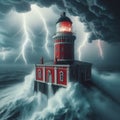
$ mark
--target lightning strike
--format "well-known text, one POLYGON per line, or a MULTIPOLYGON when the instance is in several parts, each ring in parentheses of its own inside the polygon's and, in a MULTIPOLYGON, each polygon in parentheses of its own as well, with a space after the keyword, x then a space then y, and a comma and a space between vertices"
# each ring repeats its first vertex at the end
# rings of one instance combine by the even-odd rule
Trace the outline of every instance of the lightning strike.
POLYGON ((100 54, 101 58, 103 59, 104 58, 103 53, 101 42, 101 40, 99 40, 98 39, 97 44, 100 54))
MULTIPOLYGON (((23 32, 24 32, 22 40, 23 38, 24 40, 23 44, 21 48, 20 54, 16 57, 15 62, 21 57, 22 57, 25 63, 26 65, 27 63, 26 53, 26 49, 27 47, 29 42, 31 44, 32 50, 33 52, 33 45, 31 40, 30 35, 34 35, 33 34, 28 28, 26 22, 26 15, 24 12, 22 16, 23 20, 23 32)), ((46 51, 48 54, 49 56, 50 54, 48 48, 48 41, 49 33, 48 29, 47 24, 44 18, 40 12, 39 6, 38 8, 36 5, 32 5, 31 7, 33 12, 34 10, 35 14, 36 12, 38 16, 39 15, 41 21, 42 19, 43 24, 46 34, 45 39, 45 43, 44 47, 46 51)))
POLYGON ((39 16, 43 23, 44 28, 46 33, 45 38, 45 43, 44 47, 48 55, 50 56, 50 53, 48 47, 48 45, 49 41, 48 43, 49 32, 46 21, 45 20, 45 19, 41 13, 39 7, 35 5, 30 6, 32 7, 32 9, 36 11, 36 12, 39 16))
POLYGON ((83 42, 82 42, 78 48, 79 58, 80 61, 81 59, 81 54, 82 56, 81 49, 86 45, 87 39, 88 34, 87 36, 86 34, 86 37, 83 42))
MULTIPOLYGON (((74 18, 75 28, 74 32, 75 31, 76 34, 78 31, 78 36, 80 33, 79 34, 80 30, 79 32, 80 29, 76 29, 77 28, 81 28, 82 32, 81 34, 85 37, 83 37, 81 42, 79 39, 79 38, 76 38, 80 41, 77 42, 79 45, 77 49, 78 57, 79 60, 83 59, 81 58, 82 54, 82 49, 86 44, 88 39, 89 33, 85 33, 84 30, 85 29, 83 24, 81 24, 78 17, 74 17, 73 20, 74 18)), ((82 38, 80 38, 80 39, 81 39, 82 38)))
MULTIPOLYGON (((103 53, 101 42, 102 41, 98 39, 97 44, 101 58, 103 59, 104 58, 103 53)), ((95 31, 95 26, 92 22, 90 25, 91 25, 91 29, 94 34, 96 37, 97 39, 97 34, 100 34, 95 31)))
POLYGON ((22 57, 24 61, 26 65, 27 63, 26 52, 25 54, 26 50, 27 45, 28 47, 28 43, 30 43, 33 51, 33 45, 29 35, 27 26, 26 21, 26 15, 23 13, 22 17, 23 21, 23 33, 24 31, 23 37, 24 41, 22 46, 20 54, 19 54, 15 60, 15 63, 22 55, 22 57))

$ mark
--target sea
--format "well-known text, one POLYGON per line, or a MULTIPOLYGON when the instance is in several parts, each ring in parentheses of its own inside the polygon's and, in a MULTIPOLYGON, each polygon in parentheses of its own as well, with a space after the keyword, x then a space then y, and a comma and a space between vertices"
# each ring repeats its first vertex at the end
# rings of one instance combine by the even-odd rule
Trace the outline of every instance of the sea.
POLYGON ((120 78, 119 73, 116 73, 100 72, 93 68, 92 71, 92 80, 94 84, 90 87, 89 88, 79 83, 69 83, 67 88, 61 88, 55 93, 57 94, 51 94, 49 98, 45 95, 39 92, 38 93, 34 91, 35 69, 34 65, 0 65, 0 120, 120 120, 120 113, 119 115, 120 109, 120 78))

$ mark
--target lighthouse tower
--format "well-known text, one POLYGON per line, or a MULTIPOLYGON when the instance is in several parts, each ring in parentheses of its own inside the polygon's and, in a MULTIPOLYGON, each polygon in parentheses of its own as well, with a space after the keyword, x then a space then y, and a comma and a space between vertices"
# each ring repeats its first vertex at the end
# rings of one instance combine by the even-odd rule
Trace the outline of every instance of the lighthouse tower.
POLYGON ((56 24, 56 34, 57 35, 53 36, 54 40, 54 64, 72 64, 74 61, 74 41, 76 37, 73 35, 72 30, 72 23, 70 19, 66 16, 65 12, 63 12, 63 13, 59 19, 58 20, 56 24))
MULTIPOLYGON (((74 60, 74 42, 76 37, 75 36, 72 31, 72 21, 66 16, 65 11, 60 17, 56 23, 56 33, 53 37, 54 41, 54 61, 51 63, 45 63, 41 62, 41 64, 37 64, 35 65, 36 69, 36 77, 34 87, 35 91, 39 91, 47 95, 50 91, 48 86, 51 85, 52 90, 54 93, 61 87, 67 87, 69 82, 73 81, 74 82, 87 83, 90 81, 91 77, 91 64, 86 62, 74 60)), ((43 59, 42 60, 43 62, 43 59)))

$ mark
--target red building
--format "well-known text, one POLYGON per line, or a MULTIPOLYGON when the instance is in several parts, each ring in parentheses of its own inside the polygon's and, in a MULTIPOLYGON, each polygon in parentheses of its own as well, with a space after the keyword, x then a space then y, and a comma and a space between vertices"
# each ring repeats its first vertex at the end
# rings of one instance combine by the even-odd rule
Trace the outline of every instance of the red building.
POLYGON ((56 33, 53 37, 54 41, 54 63, 52 64, 43 64, 43 59, 42 57, 41 64, 36 64, 36 74, 35 87, 34 85, 35 91, 40 91, 46 94, 48 93, 48 85, 50 84, 52 87, 54 92, 56 92, 59 87, 67 87, 69 81, 85 83, 91 80, 91 64, 86 62, 76 61, 74 59, 74 42, 76 37, 75 36, 72 31, 72 21, 63 13, 56 23, 56 33))

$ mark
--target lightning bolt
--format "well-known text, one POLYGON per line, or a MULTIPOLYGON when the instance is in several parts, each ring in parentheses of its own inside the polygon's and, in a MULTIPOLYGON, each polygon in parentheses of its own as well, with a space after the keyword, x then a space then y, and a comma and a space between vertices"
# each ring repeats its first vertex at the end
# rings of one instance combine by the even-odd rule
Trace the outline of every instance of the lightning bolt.
MULTIPOLYGON (((102 40, 98 40, 97 44, 101 58, 103 59, 104 58, 103 53, 101 41, 102 40)), ((95 25, 92 23, 90 23, 90 26, 92 31, 96 37, 97 39, 97 34, 100 34, 95 31, 95 25)))
POLYGON ((97 44, 100 54, 101 58, 103 59, 104 58, 103 53, 102 47, 101 40, 99 40, 98 39, 97 44))
MULTIPOLYGON (((15 62, 21 57, 22 57, 26 65, 27 63, 26 53, 26 49, 27 47, 29 42, 31 44, 32 50, 33 52, 33 46, 30 36, 30 31, 32 36, 33 34, 28 28, 26 22, 26 15, 24 12, 22 16, 23 20, 23 33, 24 31, 23 38, 21 38, 25 40, 24 41, 21 48, 20 54, 16 57, 15 62)), ((41 20, 42 20, 44 28, 46 33, 45 38, 45 43, 44 47, 46 51, 48 54, 49 56, 50 54, 48 48, 48 41, 49 33, 48 29, 47 24, 43 16, 40 11, 40 8, 36 5, 31 5, 32 11, 33 11, 39 15, 40 19, 41 20)))
POLYGON ((49 43, 48 39, 49 35, 49 31, 47 25, 47 24, 44 17, 43 16, 40 11, 40 8, 36 5, 32 5, 31 8, 39 15, 40 19, 41 20, 42 20, 44 28, 46 33, 45 38, 45 43, 44 47, 46 51, 50 58, 50 53, 48 47, 48 43, 49 43))
MULTIPOLYGON (((83 35, 84 33, 84 41, 83 39, 77 49, 77 53, 78 53, 79 60, 81 60, 82 53, 82 49, 86 44, 88 39, 89 33, 85 33, 84 31, 83 35)), ((74 18, 75 30, 73 31, 77 31, 76 29, 77 28, 79 27, 78 26, 83 29, 84 29, 84 25, 82 23, 81 25, 78 17, 74 17, 73 20, 74 18)), ((77 41, 80 42, 80 41, 81 40, 77 41)), ((79 31, 78 29, 78 31, 78 33, 79 31)))
POLYGON ((79 58, 79 60, 81 60, 81 56, 82 54, 81 49, 85 46, 87 41, 88 35, 86 32, 87 35, 84 37, 86 37, 83 42, 82 42, 78 48, 79 58))
POLYGON ((22 14, 23 24, 23 33, 24 31, 23 37, 24 41, 22 46, 20 54, 16 57, 15 62, 22 56, 22 57, 26 65, 27 63, 26 53, 24 52, 26 52, 26 48, 29 42, 31 44, 32 50, 33 52, 33 45, 29 35, 27 26, 26 21, 26 17, 25 13, 22 14))

